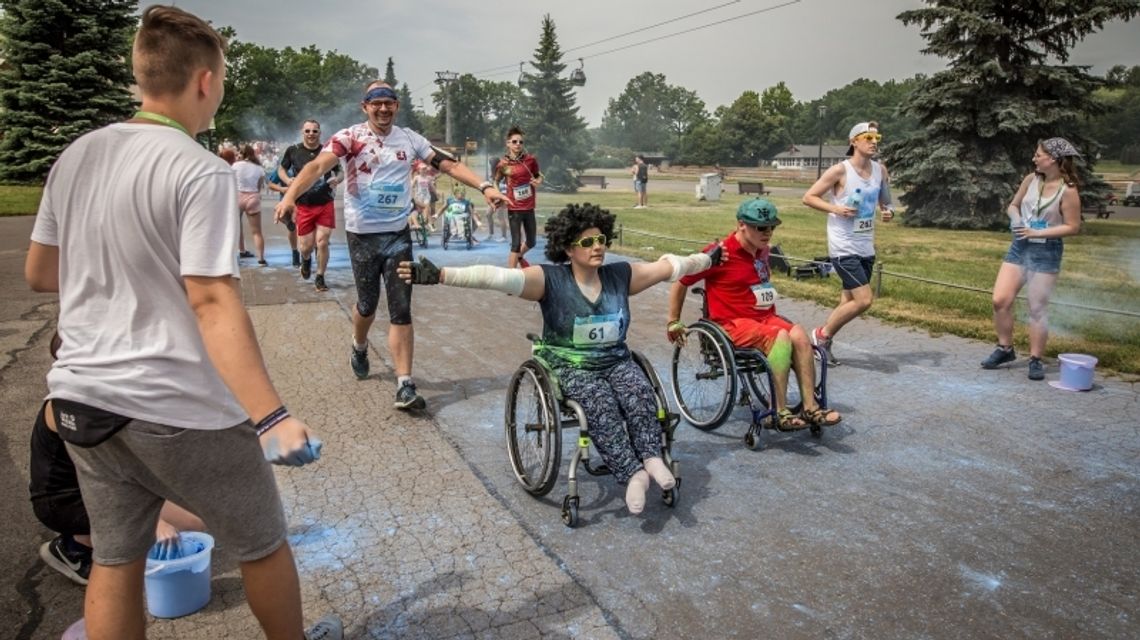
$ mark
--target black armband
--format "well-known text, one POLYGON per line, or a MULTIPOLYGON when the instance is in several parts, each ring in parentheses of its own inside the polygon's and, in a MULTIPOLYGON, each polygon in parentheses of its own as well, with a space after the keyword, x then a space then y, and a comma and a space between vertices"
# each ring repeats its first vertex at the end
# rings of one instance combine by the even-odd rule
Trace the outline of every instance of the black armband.
POLYGON ((448 160, 455 163, 459 162, 458 158, 453 154, 434 145, 430 147, 433 152, 433 155, 430 161, 432 167, 437 170, 441 170, 441 165, 444 160, 448 160))

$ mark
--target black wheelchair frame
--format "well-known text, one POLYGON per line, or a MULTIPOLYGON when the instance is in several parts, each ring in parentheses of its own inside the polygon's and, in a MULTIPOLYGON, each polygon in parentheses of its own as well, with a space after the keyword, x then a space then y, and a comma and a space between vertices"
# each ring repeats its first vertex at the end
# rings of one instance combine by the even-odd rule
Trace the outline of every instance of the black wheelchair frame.
MULTIPOLYGON (((744 437, 746 446, 753 450, 762 446, 761 431, 766 428, 781 431, 792 431, 780 429, 773 394, 773 381, 771 369, 763 352, 754 348, 736 347, 721 327, 707 318, 707 298, 703 288, 693 288, 692 293, 702 297, 702 318, 687 328, 685 339, 675 343, 671 363, 672 390, 680 413, 688 423, 701 430, 712 431, 723 425, 731 415, 734 406, 748 406, 751 412, 751 423, 744 437), (712 383, 712 410, 705 412, 694 385, 707 382, 712 383)), ((820 407, 827 407, 827 363, 822 350, 813 345, 819 369, 813 394, 820 407)), ((808 428, 814 437, 821 437, 821 428, 811 423, 808 428)), ((802 400, 790 410, 799 413, 803 407, 802 400)))
MULTIPOLYGON (((572 528, 578 524, 580 501, 578 491, 577 470, 580 465, 592 476, 610 475, 610 470, 604 464, 592 465, 590 453, 591 442, 583 409, 576 401, 563 397, 557 378, 546 364, 536 356, 524 361, 513 375, 508 385, 504 422, 509 459, 516 478, 528 493, 536 497, 547 495, 556 486, 561 459, 561 429, 578 428, 578 437, 567 475, 568 491, 562 502, 561 517, 564 524, 572 528)), ((673 489, 663 491, 662 498, 665 505, 673 508, 679 500, 681 481, 678 463, 672 458, 671 450, 680 416, 669 411, 663 388, 652 366, 642 354, 632 350, 632 357, 648 378, 657 401, 656 417, 663 430, 662 458, 675 477, 676 483, 673 489)), ((528 333, 530 341, 537 343, 540 338, 528 333)))

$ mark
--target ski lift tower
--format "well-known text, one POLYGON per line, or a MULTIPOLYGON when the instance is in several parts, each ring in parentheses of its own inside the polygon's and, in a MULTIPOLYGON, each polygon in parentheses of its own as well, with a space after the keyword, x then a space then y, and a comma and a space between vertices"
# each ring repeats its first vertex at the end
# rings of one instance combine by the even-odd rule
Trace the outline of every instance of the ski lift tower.
POLYGON ((451 92, 450 87, 459 77, 458 72, 444 71, 437 71, 437 83, 442 86, 445 94, 445 143, 449 146, 453 144, 453 125, 451 92))

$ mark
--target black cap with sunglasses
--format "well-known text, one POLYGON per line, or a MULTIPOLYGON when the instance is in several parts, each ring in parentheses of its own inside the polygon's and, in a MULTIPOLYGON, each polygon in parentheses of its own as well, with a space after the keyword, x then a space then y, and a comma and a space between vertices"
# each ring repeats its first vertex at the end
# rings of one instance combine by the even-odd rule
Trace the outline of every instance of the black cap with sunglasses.
POLYGON ((783 222, 777 218, 777 208, 764 198, 756 198, 744 202, 738 207, 736 219, 754 227, 775 227, 783 222))

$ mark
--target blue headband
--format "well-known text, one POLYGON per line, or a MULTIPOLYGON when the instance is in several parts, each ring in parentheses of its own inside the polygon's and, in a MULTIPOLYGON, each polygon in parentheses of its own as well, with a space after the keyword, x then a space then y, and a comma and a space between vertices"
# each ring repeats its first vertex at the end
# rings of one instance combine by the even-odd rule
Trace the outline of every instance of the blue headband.
POLYGON ((389 87, 376 87, 369 90, 365 95, 363 101, 367 103, 377 99, 385 98, 394 100, 398 102, 399 98, 397 93, 389 87))

